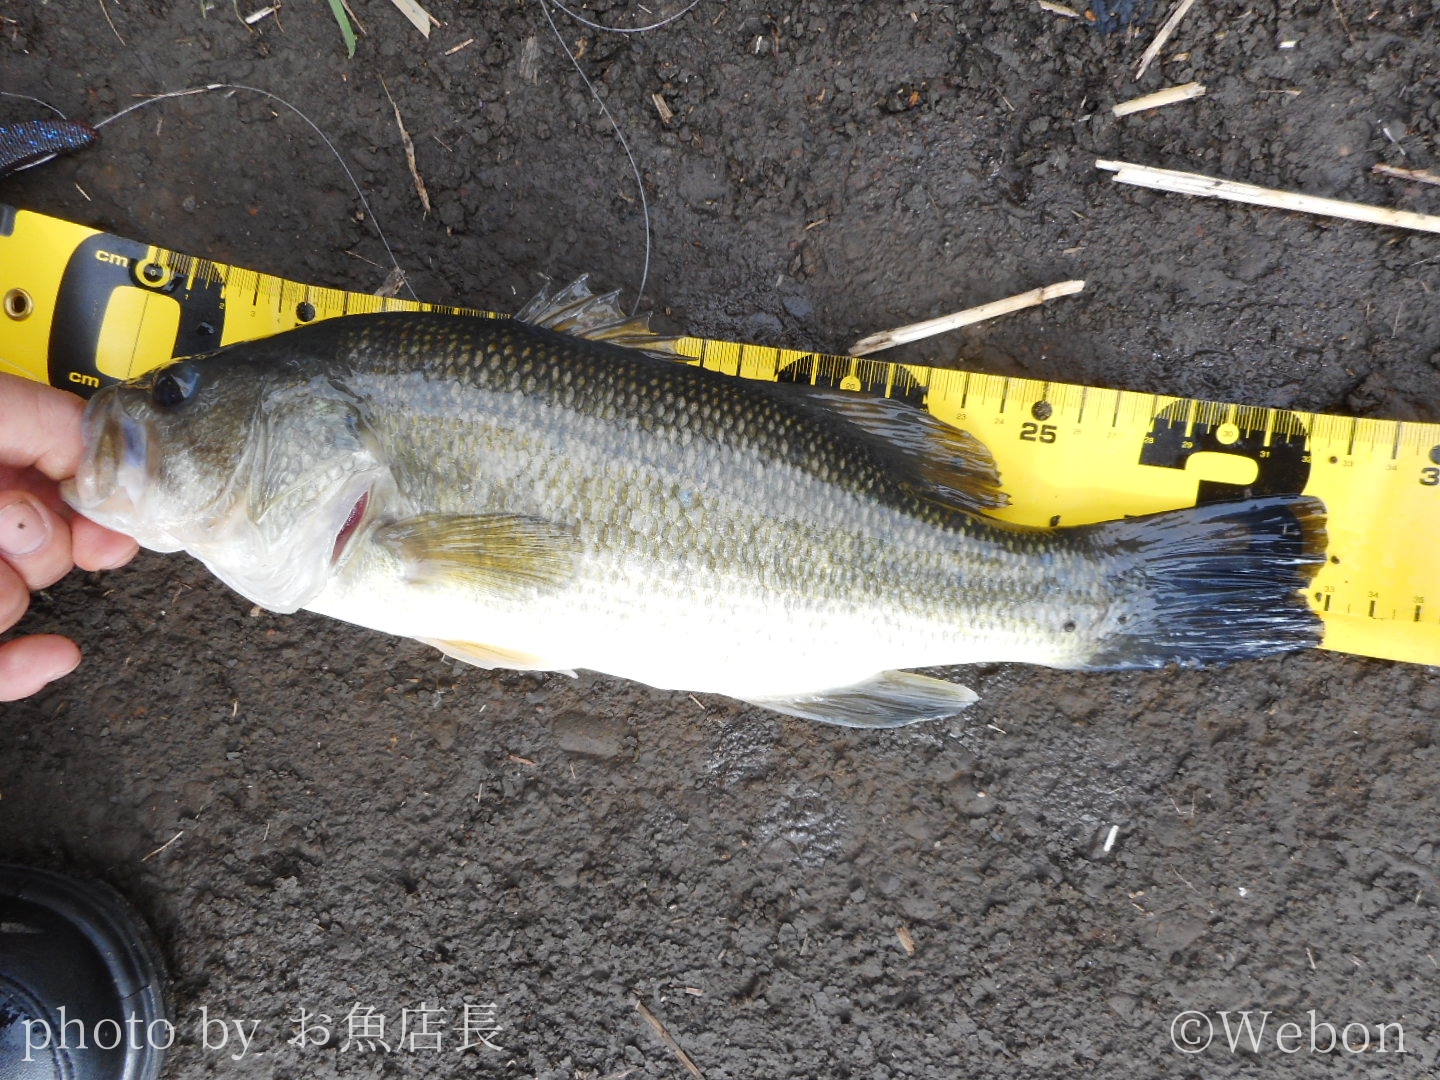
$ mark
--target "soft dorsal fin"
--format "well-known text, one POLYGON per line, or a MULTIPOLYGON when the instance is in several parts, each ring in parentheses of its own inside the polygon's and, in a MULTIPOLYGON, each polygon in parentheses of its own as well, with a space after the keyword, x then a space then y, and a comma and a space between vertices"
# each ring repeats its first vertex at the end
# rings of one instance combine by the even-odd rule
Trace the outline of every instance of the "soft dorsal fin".
POLYGON ((986 446, 969 433, 942 422, 924 410, 903 401, 872 394, 791 384, 774 384, 771 391, 832 413, 855 428, 900 480, 921 496, 969 511, 982 512, 1009 506, 1009 498, 1001 489, 1001 480, 993 457, 986 446))
POLYGON ((548 279, 539 291, 514 317, 517 321, 578 337, 629 347, 668 359, 675 356, 675 338, 658 335, 649 329, 649 315, 627 316, 618 305, 619 290, 597 295, 590 290, 588 274, 557 290, 553 290, 548 279))

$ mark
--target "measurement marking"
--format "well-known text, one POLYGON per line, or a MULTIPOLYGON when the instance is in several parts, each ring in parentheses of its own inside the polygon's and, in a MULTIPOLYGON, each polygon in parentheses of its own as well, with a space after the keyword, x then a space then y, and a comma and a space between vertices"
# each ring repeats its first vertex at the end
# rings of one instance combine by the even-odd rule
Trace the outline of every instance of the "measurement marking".
POLYGON ((1011 380, 1007 377, 1002 380, 1001 394, 999 408, 999 414, 1003 415, 1005 411, 1011 380))
POLYGON ((1375 617, 1376 605, 1376 600, 1370 600, 1368 607, 1368 615, 1371 619, 1375 617))
POLYGON ((971 373, 967 372, 964 375, 960 403, 960 408, 962 412, 966 409, 970 390, 970 385, 971 373))
POLYGON ((1112 428, 1119 428, 1119 416, 1121 403, 1124 398, 1123 392, 1117 392, 1115 400, 1115 406, 1111 423, 1112 428))
POLYGON ((1328 593, 1324 595, 1323 602, 1323 611, 1328 612, 1331 610, 1331 606, 1332 594, 1328 593))
POLYGON ((1079 407, 1074 423, 1078 426, 1083 423, 1084 416, 1088 398, 1088 387, 1081 387, 1079 407))
POLYGON ((1417 623, 1421 621, 1421 615, 1422 609, 1421 605, 1416 605, 1414 609, 1414 614, 1413 621, 1417 623))
POLYGON ((1403 422, 1396 422, 1395 427, 1395 432, 1391 450, 1391 460, 1397 460, 1402 442, 1402 434, 1404 427, 1403 422))
POLYGON ((1354 450, 1354 444, 1358 428, 1358 421, 1354 418, 1350 418, 1349 425, 1350 428, 1346 454, 1347 457, 1353 456, 1354 450))

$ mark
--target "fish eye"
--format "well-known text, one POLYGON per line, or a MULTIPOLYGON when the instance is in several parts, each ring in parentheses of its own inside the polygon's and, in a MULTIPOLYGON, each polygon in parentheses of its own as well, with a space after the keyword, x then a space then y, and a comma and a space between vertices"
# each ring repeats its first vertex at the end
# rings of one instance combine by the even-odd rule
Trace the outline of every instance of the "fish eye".
POLYGON ((196 386, 197 380, 194 370, 178 369, 164 371, 154 381, 151 394, 153 402, 159 407, 169 409, 181 404, 192 396, 196 386))

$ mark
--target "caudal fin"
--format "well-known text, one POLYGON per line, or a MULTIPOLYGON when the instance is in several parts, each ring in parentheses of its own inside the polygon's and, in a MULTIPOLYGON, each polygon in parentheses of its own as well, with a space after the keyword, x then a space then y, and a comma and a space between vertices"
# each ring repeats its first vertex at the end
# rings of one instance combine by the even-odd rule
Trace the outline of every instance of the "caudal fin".
POLYGON ((1190 667, 1221 664, 1319 645, 1323 626, 1302 592, 1326 558, 1325 510, 1319 499, 1297 496, 1276 496, 1240 502, 1213 504, 1096 526, 1098 542, 1115 555, 1112 584, 1125 601, 1117 607, 1088 666, 1099 669, 1155 668, 1173 664, 1190 667))

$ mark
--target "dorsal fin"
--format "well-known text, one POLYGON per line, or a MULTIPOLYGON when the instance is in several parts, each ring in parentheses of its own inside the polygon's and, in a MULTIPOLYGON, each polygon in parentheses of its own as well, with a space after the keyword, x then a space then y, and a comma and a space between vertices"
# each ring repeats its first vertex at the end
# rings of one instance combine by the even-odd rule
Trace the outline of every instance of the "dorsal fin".
POLYGON ((574 336, 636 349, 668 359, 675 357, 674 338, 657 335, 649 327, 649 315, 627 316, 618 305, 619 290, 597 295, 590 290, 588 274, 555 291, 548 278, 538 293, 513 317, 518 321, 574 336))
MULTIPOLYGON (((904 484, 923 497, 975 513, 1008 506, 992 454, 978 439, 905 402, 876 395, 792 384, 766 384, 770 391, 832 414, 852 425, 904 484)), ((656 335, 648 328, 648 316, 626 316, 617 304, 618 291, 597 295, 590 290, 587 274, 555 291, 549 281, 514 317, 517 321, 584 338, 625 346, 667 359, 675 359, 675 339, 656 335)))
POLYGON ((973 435, 944 423, 922 409, 901 400, 864 393, 792 384, 769 384, 770 391, 833 414, 855 428, 900 481, 925 498, 979 513, 1009 506, 1009 497, 1003 492, 996 464, 988 448, 973 435))

